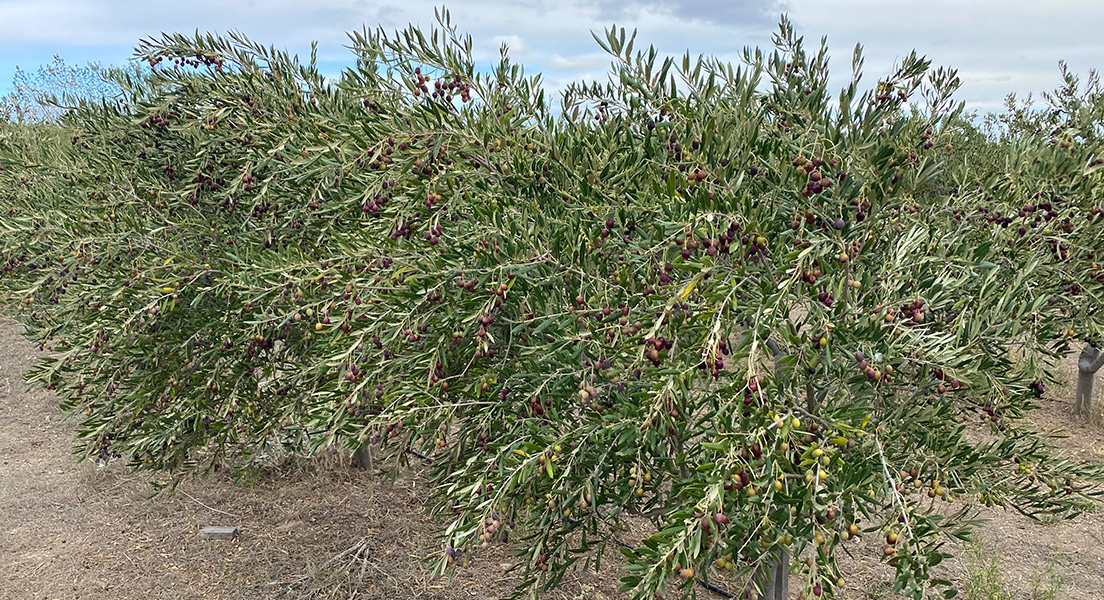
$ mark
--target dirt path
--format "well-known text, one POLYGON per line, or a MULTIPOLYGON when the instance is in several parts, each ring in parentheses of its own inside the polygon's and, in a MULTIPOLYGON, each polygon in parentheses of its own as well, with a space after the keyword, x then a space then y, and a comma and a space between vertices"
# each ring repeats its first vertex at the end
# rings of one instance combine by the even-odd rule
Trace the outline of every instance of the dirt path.
MULTIPOLYGON (((510 559, 502 550, 483 553, 451 583, 432 576, 421 563, 422 558, 440 549, 434 539, 434 525, 422 508, 429 491, 417 469, 394 482, 347 468, 342 460, 323 458, 273 469, 249 486, 236 486, 226 476, 182 483, 173 498, 150 498, 154 491, 144 478, 116 465, 105 469, 76 461, 71 452, 74 425, 63 418, 52 393, 26 390, 22 378, 37 354, 10 320, 0 319, 0 600, 46 599, 57 600, 245 600, 279 598, 453 599, 494 598, 509 594, 516 579, 503 573, 510 559), (204 525, 239 526, 240 536, 234 541, 205 541, 197 534, 204 525), (361 552, 326 566, 325 562, 364 541, 361 552)), ((567 580, 561 590, 548 598, 617 598, 599 590, 593 577, 567 580)), ((601 583, 610 594, 618 585, 614 576, 601 583)))
MULTIPOLYGON (((430 599, 495 598, 509 593, 515 579, 504 571, 510 560, 502 549, 476 555, 476 562, 450 583, 427 573, 420 560, 436 549, 433 524, 422 509, 428 491, 423 477, 416 470, 393 484, 350 469, 337 459, 317 459, 308 465, 288 465, 271 471, 250 486, 236 486, 224 477, 183 483, 174 498, 149 498, 153 491, 144 479, 116 466, 105 469, 77 463, 71 453, 73 428, 56 407, 57 399, 46 391, 25 391, 22 377, 36 354, 11 321, 0 319, 0 600, 46 599, 57 600, 148 600, 308 598, 430 599), (236 525, 242 534, 234 541, 217 542, 200 539, 198 529, 205 525, 236 525), (362 551, 325 566, 326 561, 363 541, 362 551)), ((1043 525, 1009 513, 990 511, 984 533, 989 556, 1000 555, 1002 576, 1011 588, 1028 593, 1038 573, 1057 572, 1067 579, 1058 598, 1094 600, 1104 597, 1104 513, 1091 513, 1071 522, 1043 525)), ((1074 436, 1063 445, 1071 455, 1104 461, 1101 427, 1070 421, 1067 402, 1047 402, 1037 417, 1037 423, 1068 426, 1074 436)), ((845 565, 850 600, 889 598, 890 569, 872 560, 855 560, 845 565)), ((542 598, 620 600, 617 567, 567 579, 560 589, 542 598)), ((958 581, 967 573, 964 560, 950 562, 947 573, 958 581)), ((720 598, 702 589, 700 598, 720 598)))

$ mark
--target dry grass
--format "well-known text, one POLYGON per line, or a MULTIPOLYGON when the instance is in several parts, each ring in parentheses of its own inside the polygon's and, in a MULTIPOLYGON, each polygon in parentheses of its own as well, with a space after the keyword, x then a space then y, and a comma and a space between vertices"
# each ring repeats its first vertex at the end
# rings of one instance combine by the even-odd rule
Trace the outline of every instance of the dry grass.
MULTIPOLYGON (((356 598, 395 600, 497 598, 509 593, 517 579, 506 571, 512 560, 503 547, 476 554, 473 564, 450 581, 434 577, 424 566, 423 558, 440 549, 434 538, 436 525, 426 514, 427 482, 417 465, 394 481, 351 469, 342 456, 322 456, 310 461, 287 461, 268 469, 247 486, 236 486, 225 476, 183 483, 173 498, 150 498, 153 491, 145 479, 116 466, 105 468, 76 463, 70 454, 72 432, 49 393, 23 390, 21 375, 33 360, 33 349, 17 337, 13 323, 0 320, 0 599, 43 599, 226 600, 356 598), (197 535, 200 526, 238 525, 241 535, 231 542, 208 542, 197 535)), ((1078 600, 1100 599, 1104 583, 1104 536, 1100 513, 1090 513, 1070 522, 1042 524, 996 509, 982 512, 991 521, 985 528, 986 547, 1001 554, 1000 575, 1009 590, 1028 591, 1036 574, 1057 567, 1067 582, 1060 597, 1078 600)), ((1072 436, 1060 442, 1070 457, 1102 461, 1104 453, 1100 426, 1070 418, 1071 388, 1054 392, 1059 401, 1046 401, 1033 419, 1043 428, 1063 427, 1072 436)), ((849 600, 888 598, 892 569, 872 558, 881 552, 877 539, 847 545, 856 557, 843 564, 849 600)), ((611 552, 601 575, 579 573, 542 598, 612 600, 626 597, 617 592, 620 558, 611 552)), ((947 563, 946 575, 960 582, 968 571, 965 558, 947 563)), ((646 527, 640 522, 632 527, 638 536, 646 527)), ((720 597, 699 589, 702 598, 720 597)), ((1104 408, 1098 389, 1096 408, 1104 408)))
MULTIPOLYGON (((417 465, 394 481, 350 468, 344 456, 323 455, 311 460, 289 460, 269 467, 247 486, 235 486, 227 475, 182 483, 174 497, 150 497, 155 491, 144 478, 115 465, 104 468, 88 463, 77 464, 71 455, 72 425, 63 421, 52 394, 24 390, 20 376, 32 363, 35 351, 19 337, 11 321, 0 321, 0 540, 0 599, 32 599, 313 599, 332 598, 427 599, 496 598, 510 593, 517 579, 506 571, 512 560, 503 548, 481 553, 452 582, 433 576, 423 565, 423 558, 440 549, 434 537, 436 525, 426 514, 427 482, 417 465), (202 525, 238 525, 241 536, 230 542, 203 541, 197 534, 202 525)), ((567 580, 549 599, 617 598, 618 579, 584 574, 567 580)))

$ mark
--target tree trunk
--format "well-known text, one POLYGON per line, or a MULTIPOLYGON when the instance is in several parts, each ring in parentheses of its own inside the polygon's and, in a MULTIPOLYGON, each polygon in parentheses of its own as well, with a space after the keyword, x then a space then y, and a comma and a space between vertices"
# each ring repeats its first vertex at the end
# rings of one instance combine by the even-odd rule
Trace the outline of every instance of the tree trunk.
POLYGON ((364 442, 352 455, 353 467, 364 470, 372 470, 373 464, 370 445, 364 442))
MULTIPOLYGON (((788 585, 789 570, 791 557, 789 551, 785 548, 779 547, 775 552, 773 559, 766 564, 762 564, 755 578, 757 585, 762 591, 762 596, 758 600, 789 600, 788 585)), ((778 343, 769 337, 765 339, 765 344, 773 356, 776 374, 780 373, 783 368, 782 361, 785 355, 778 343)), ((815 408, 814 400, 810 391, 808 400, 810 413, 814 412, 815 408)), ((745 322, 746 326, 751 327, 754 323, 749 317, 745 322)))
POLYGON ((777 552, 777 558, 771 567, 770 579, 766 583, 764 587, 764 596, 762 600, 789 600, 788 585, 788 581, 790 561, 790 555, 787 549, 781 547, 777 552))
POLYGON ((1078 378, 1075 413, 1081 415, 1091 415, 1094 380, 1094 375, 1104 364, 1104 352, 1090 344, 1085 346, 1079 358, 1078 365, 1078 378))
MULTIPOLYGON (((770 573, 764 573, 765 577, 762 583, 763 596, 761 600, 789 600, 788 581, 790 562, 790 554, 787 548, 779 547, 776 551, 775 560, 769 565, 770 573)), ((781 362, 784 355, 778 344, 768 337, 766 344, 773 354, 776 375, 782 368, 781 362)), ((812 397, 807 398, 808 410, 811 414, 815 412, 815 405, 812 397)))
MULTIPOLYGON (((789 600, 788 584, 790 561, 791 557, 787 548, 779 547, 772 556, 764 557, 765 561, 760 564, 753 578, 754 585, 749 585, 737 594, 728 593, 726 597, 757 600, 789 600), (756 588, 761 591, 761 595, 756 595, 756 588)), ((709 590, 718 591, 710 586, 706 585, 709 590)))

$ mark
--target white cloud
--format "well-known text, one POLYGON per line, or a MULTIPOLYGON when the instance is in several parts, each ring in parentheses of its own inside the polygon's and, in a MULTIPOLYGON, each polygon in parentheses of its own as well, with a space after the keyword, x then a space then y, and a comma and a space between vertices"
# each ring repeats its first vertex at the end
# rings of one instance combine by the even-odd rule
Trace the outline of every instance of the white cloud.
POLYGON ((599 53, 588 53, 572 55, 568 57, 561 56, 560 54, 552 54, 547 61, 548 66, 555 69, 563 71, 573 71, 596 70, 608 67, 610 65, 612 58, 608 53, 601 52, 599 53))
POLYGON ((967 101, 967 107, 979 110, 999 110, 1006 94, 1013 92, 1020 96, 1052 89, 1059 84, 1058 60, 1066 59, 1074 71, 1083 73, 1104 63, 1104 47, 1098 41, 1099 24, 1104 21, 1104 5, 1081 0, 1051 0, 1044 2, 1017 0, 944 0, 910 1, 836 0, 827 11, 824 1, 791 0, 791 14, 796 26, 810 38, 826 35, 837 59, 833 64, 840 75, 844 75, 851 56, 846 51, 857 42, 863 43, 868 74, 880 74, 913 49, 932 60, 933 65, 957 67, 963 85, 958 97, 967 101))
POLYGON ((510 55, 516 58, 525 56, 525 44, 523 39, 516 35, 497 35, 491 38, 491 42, 500 47, 504 45, 508 48, 510 55))

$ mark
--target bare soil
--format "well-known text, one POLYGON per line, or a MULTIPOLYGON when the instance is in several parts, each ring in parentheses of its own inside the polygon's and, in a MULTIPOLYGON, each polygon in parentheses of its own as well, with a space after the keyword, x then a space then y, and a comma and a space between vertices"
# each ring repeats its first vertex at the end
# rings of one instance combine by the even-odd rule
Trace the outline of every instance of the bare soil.
MULTIPOLYGON (((429 489, 417 465, 394 481, 351 469, 343 456, 286 463, 268 470, 248 485, 235 485, 226 475, 182 483, 174 497, 157 497, 145 477, 119 467, 78 463, 72 455, 73 426, 57 408, 57 398, 47 391, 24 388, 23 377, 37 353, 19 334, 16 324, 0 318, 0 599, 229 600, 322 598, 421 599, 499 598, 511 592, 517 578, 506 571, 512 558, 501 548, 481 553, 451 581, 431 575, 422 559, 439 550, 433 521, 423 509, 429 489), (204 525, 235 525, 241 534, 233 541, 208 541, 198 534, 204 525)), ((1032 598, 1032 581, 1057 575, 1065 579, 1057 598, 1092 600, 1104 597, 1104 512, 1090 512, 1068 522, 1044 524, 999 509, 985 509, 983 535, 986 558, 998 557, 1004 583, 1021 598, 1032 598)), ((1104 462, 1104 438, 1098 421, 1074 420, 1070 415, 1073 386, 1056 392, 1032 418, 1040 428, 1062 428, 1071 435, 1059 445, 1068 456, 1104 462)), ((891 568, 871 558, 881 552, 876 539, 850 544, 856 557, 845 562, 846 598, 854 600, 890 599, 891 568)), ((541 598, 620 600, 618 557, 609 556, 601 574, 579 573, 541 598)), ((968 572, 965 557, 947 562, 947 576, 961 585, 968 572)), ((722 597, 699 587, 700 598, 722 597)), ((1075 362, 1067 364, 1072 382, 1075 362)))

